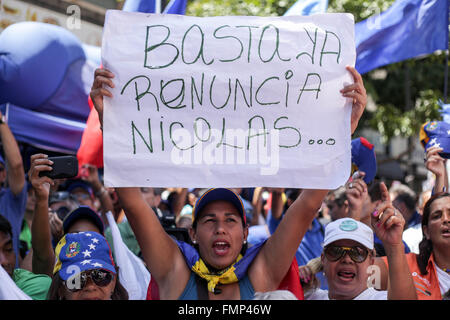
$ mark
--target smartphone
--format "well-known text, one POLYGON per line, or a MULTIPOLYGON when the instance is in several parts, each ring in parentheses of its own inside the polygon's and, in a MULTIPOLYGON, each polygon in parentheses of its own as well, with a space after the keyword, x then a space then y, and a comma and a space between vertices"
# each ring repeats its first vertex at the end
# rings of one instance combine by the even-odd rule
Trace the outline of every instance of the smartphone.
POLYGON ((58 157, 49 157, 48 159, 54 162, 52 166, 53 170, 49 171, 41 171, 38 176, 46 176, 55 179, 72 178, 78 176, 78 161, 76 156, 60 156, 58 157))

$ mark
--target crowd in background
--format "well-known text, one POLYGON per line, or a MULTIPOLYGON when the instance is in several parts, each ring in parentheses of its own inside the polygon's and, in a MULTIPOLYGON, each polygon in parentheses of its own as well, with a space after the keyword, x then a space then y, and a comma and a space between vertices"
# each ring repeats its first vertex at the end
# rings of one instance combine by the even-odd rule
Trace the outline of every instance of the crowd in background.
MULTIPOLYGON (((122 266, 116 261, 131 261, 120 257, 115 242, 122 242, 142 266, 146 267, 139 242, 131 227, 114 188, 106 188, 102 181, 102 170, 92 165, 84 165, 76 178, 53 180, 39 175, 43 168, 50 165, 46 155, 40 154, 31 156, 29 172, 25 172, 23 159, 16 141, 6 123, 1 123, 0 134, 4 157, 0 159, 0 264, 24 296, 33 299, 83 299, 83 290, 68 290, 71 295, 60 292, 63 286, 70 289, 69 278, 62 277, 60 271, 74 265, 68 258, 85 256, 76 265, 82 270, 81 286, 95 285, 104 290, 105 296, 96 298, 127 299, 158 299, 158 285, 147 277, 140 294, 131 297, 131 284, 120 284, 119 271, 132 273, 134 267, 122 266)), ((365 172, 356 171, 344 186, 329 192, 304 236, 294 257, 299 267, 299 278, 306 298, 319 297, 318 291, 334 290, 329 285, 324 260, 324 244, 327 240, 326 228, 335 222, 350 219, 357 222, 356 228, 367 228, 369 245, 375 253, 373 258, 386 259, 382 272, 389 273, 387 260, 391 251, 386 249, 374 230, 373 217, 382 203, 390 203, 402 216, 403 229, 401 231, 404 255, 413 255, 410 260, 419 261, 416 257, 426 255, 425 264, 412 271, 414 262, 408 266, 412 274, 418 270, 422 276, 433 271, 430 288, 414 281, 418 299, 449 299, 449 271, 442 265, 449 262, 449 231, 450 210, 448 205, 439 210, 438 215, 429 209, 437 194, 449 201, 446 160, 439 155, 439 147, 427 152, 424 165, 435 175, 436 181, 433 190, 425 190, 418 194, 406 185, 396 181, 389 184, 388 195, 382 193, 385 183, 376 177, 368 182, 364 181, 365 172), (440 224, 434 235, 430 232, 431 224, 439 220, 440 224), (432 243, 424 254, 425 242, 432 243), (436 234, 441 234, 442 238, 435 238, 436 234)), ((262 188, 232 188, 241 199, 249 229, 247 239, 249 247, 265 241, 274 233, 289 208, 302 193, 302 189, 262 188)), ((139 190, 167 233, 175 239, 194 245, 189 232, 194 219, 193 210, 198 200, 208 190, 200 188, 154 188, 146 187, 139 190)), ((359 259, 368 253, 347 252, 344 245, 340 251, 327 253, 327 257, 339 259, 359 259)), ((256 299, 287 298, 285 290, 273 295, 257 293, 256 299)), ((387 277, 373 287, 378 290, 387 290, 387 277)), ((356 276, 350 272, 341 271, 340 276, 351 278, 356 276)))

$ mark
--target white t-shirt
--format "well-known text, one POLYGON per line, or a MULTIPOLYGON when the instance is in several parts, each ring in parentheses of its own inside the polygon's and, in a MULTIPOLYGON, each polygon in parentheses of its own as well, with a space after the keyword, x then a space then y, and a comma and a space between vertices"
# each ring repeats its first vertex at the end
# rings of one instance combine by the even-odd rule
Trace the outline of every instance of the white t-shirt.
POLYGON ((438 276, 440 289, 442 297, 450 288, 450 274, 441 269, 435 264, 437 276, 438 276))
MULTIPOLYGON (((387 291, 380 291, 376 290, 373 288, 368 288, 355 297, 353 300, 387 300, 387 291)), ((328 290, 317 289, 313 291, 309 291, 305 292, 304 296, 305 300, 330 300, 328 294, 328 290)))
POLYGON ((418 254, 419 254, 419 244, 422 240, 423 236, 421 224, 417 224, 413 226, 408 228, 403 232, 403 237, 402 235, 403 240, 408 246, 409 247, 411 252, 418 254))

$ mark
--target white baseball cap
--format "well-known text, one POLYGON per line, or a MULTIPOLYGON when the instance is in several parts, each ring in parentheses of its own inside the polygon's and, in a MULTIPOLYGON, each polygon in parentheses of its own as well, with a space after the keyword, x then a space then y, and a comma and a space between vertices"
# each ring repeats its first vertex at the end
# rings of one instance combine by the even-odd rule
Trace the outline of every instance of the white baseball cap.
POLYGON ((335 241, 339 240, 348 239, 353 240, 363 245, 367 248, 371 250, 374 248, 374 237, 372 229, 368 226, 362 223, 351 218, 343 218, 334 221, 328 224, 325 229, 324 247, 335 241))

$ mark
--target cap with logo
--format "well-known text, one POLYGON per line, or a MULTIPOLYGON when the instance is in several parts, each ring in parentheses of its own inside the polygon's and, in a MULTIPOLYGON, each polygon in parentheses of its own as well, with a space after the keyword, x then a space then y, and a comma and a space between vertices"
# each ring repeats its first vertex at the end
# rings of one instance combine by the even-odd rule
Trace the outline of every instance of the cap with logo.
POLYGON ((328 224, 325 229, 324 247, 335 241, 342 240, 346 239, 353 240, 363 245, 367 248, 371 250, 374 248, 374 237, 372 229, 368 226, 362 223, 351 218, 343 218, 334 221, 328 224))
POLYGON ((108 243, 104 237, 98 233, 94 232, 67 233, 58 243, 55 250, 56 262, 54 267, 53 274, 59 272, 59 276, 65 281, 76 274, 89 270, 96 269, 103 269, 116 274, 115 265, 113 260, 111 251, 108 243))
POLYGON ((442 121, 430 121, 423 124, 421 128, 419 134, 421 145, 425 148, 425 152, 429 148, 435 146, 440 147, 444 150, 440 154, 444 158, 450 158, 450 124, 446 122, 442 121))

